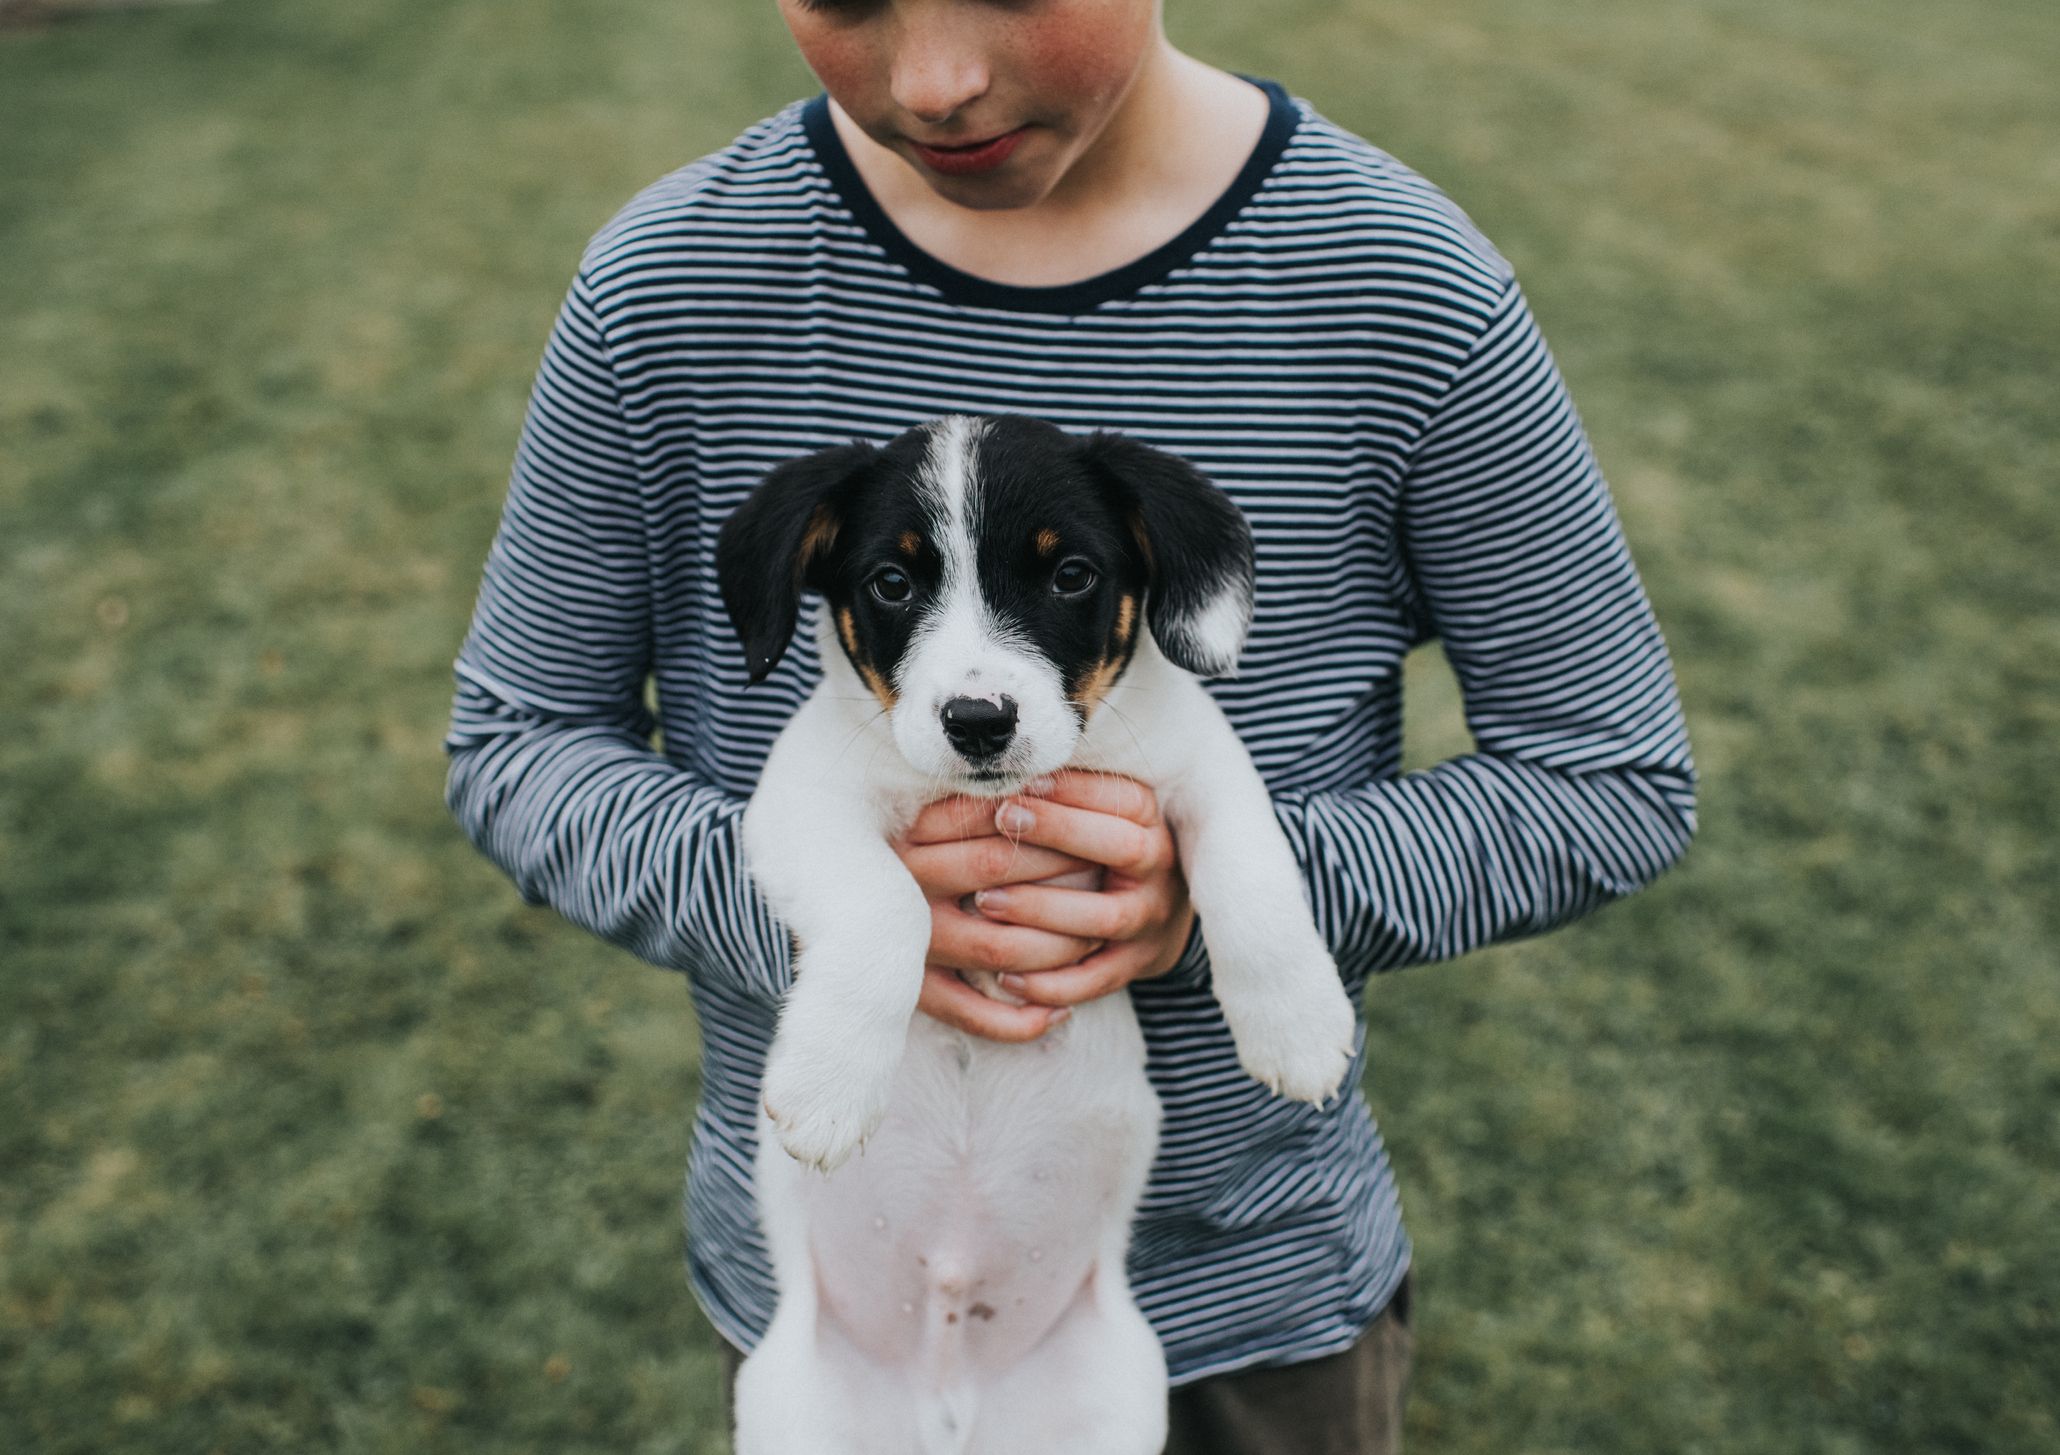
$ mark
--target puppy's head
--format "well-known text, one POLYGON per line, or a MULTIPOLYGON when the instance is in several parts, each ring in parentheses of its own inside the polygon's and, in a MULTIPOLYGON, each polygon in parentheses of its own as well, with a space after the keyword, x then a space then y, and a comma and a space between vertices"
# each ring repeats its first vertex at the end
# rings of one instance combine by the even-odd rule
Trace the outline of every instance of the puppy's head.
POLYGON ((1241 651, 1251 616, 1253 561, 1249 527, 1224 493, 1182 460, 1117 435, 1074 437, 1033 419, 952 417, 919 427, 878 448, 858 443, 824 451, 774 470, 722 528, 717 551, 718 579, 755 683, 767 675, 787 650, 804 588, 821 592, 849 662, 889 715, 895 741, 911 766, 963 791, 1001 793, 1066 764, 1089 717, 1131 660, 1146 627, 1169 660, 1202 676, 1228 675, 1241 651))

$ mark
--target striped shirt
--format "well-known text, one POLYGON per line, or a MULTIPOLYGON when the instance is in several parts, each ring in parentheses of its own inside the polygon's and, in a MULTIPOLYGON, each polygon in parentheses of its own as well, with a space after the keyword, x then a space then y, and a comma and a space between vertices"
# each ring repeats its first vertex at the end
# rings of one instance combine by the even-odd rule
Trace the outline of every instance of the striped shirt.
MULTIPOLYGON (((816 683, 811 597, 800 640, 765 684, 751 689, 713 575, 716 530, 767 470, 799 454, 857 438, 879 441, 942 413, 1026 413, 1074 430, 1115 429, 1190 458, 1250 516, 1259 560, 1255 622, 1238 679, 1210 684, 1268 781, 1320 924, 1355 998, 1371 974, 1547 929, 1648 883, 1679 856, 1693 828, 1694 774, 1666 653, 1575 411, 1505 262, 1447 199, 1406 167, 1273 88, 1264 138, 1231 188, 1193 227, 1134 263, 1074 286, 1027 288, 987 282, 947 267, 907 241, 864 190, 819 99, 793 106, 637 196, 589 245, 542 361, 470 634, 458 659, 449 801, 467 831, 526 896, 689 980, 704 1039, 703 1082, 688 1175, 689 1266, 696 1295, 720 1332, 748 1350, 767 1325, 776 1295, 751 1196, 757 1086, 790 968, 786 939, 740 865, 739 820, 772 739, 816 683), (1418 773, 1400 772, 1402 660, 1439 637, 1461 685, 1477 751, 1418 773)), ((1410 1257, 1388 1161, 1363 1097, 1319 1110, 1273 1098, 1239 1069, 1198 936, 1172 974, 1131 988, 1165 1114, 1161 1148, 1133 1228, 1130 1275, 1177 1381, 1344 1349, 1382 1310, 1410 1257)))

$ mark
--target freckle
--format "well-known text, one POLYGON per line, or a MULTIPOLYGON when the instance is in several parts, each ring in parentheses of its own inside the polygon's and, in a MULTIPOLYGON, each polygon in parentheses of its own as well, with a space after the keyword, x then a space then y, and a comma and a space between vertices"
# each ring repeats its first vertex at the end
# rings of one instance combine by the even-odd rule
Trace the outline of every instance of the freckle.
POLYGON ((993 1307, 983 1302, 977 1302, 968 1308, 968 1314, 972 1317, 985 1321, 991 1321, 995 1316, 996 1312, 993 1307))
POLYGON ((956 1312, 949 1312, 946 1320, 948 1324, 957 1324, 959 1316, 956 1312))

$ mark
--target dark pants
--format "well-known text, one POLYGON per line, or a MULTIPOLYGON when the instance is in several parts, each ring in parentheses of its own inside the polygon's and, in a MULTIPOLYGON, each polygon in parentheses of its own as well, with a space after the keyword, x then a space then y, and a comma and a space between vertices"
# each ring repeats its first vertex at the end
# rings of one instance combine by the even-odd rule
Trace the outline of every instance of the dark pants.
POLYGON ((1406 1275, 1388 1307, 1354 1346, 1340 1353, 1310 1361, 1207 1378, 1171 1391, 1168 1455, 1394 1455, 1402 1449, 1402 1418, 1414 1347, 1410 1314, 1411 1282, 1406 1275))
MULTIPOLYGON (((1242 1371, 1201 1380, 1171 1391, 1168 1455, 1394 1455, 1401 1450, 1402 1416, 1412 1359, 1411 1282, 1406 1276, 1388 1307, 1352 1348, 1335 1355, 1281 1367, 1242 1371)), ((720 1340, 727 1395, 743 1356, 720 1340)))

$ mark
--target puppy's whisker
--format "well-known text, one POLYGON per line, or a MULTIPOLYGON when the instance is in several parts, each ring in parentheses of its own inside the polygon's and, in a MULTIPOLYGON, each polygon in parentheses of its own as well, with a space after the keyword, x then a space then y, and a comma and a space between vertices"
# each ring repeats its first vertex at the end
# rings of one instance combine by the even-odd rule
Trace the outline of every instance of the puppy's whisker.
MULTIPOLYGON (((877 708, 873 714, 858 724, 843 743, 833 761, 841 761, 850 748, 866 730, 885 715, 885 708, 877 708)), ((881 744, 875 743, 875 756, 881 744)), ((868 759, 868 772, 872 760, 868 759)), ((844 700, 864 700, 852 698, 844 700)))
POLYGON ((954 814, 957 821, 955 825, 961 840, 975 836, 975 828, 977 821, 973 815, 974 810, 970 799, 963 795, 958 795, 954 800, 954 814))
POLYGON ((1155 779, 1157 774, 1144 743, 1128 716, 1112 704, 1107 704, 1129 735, 1148 771, 1155 779))

